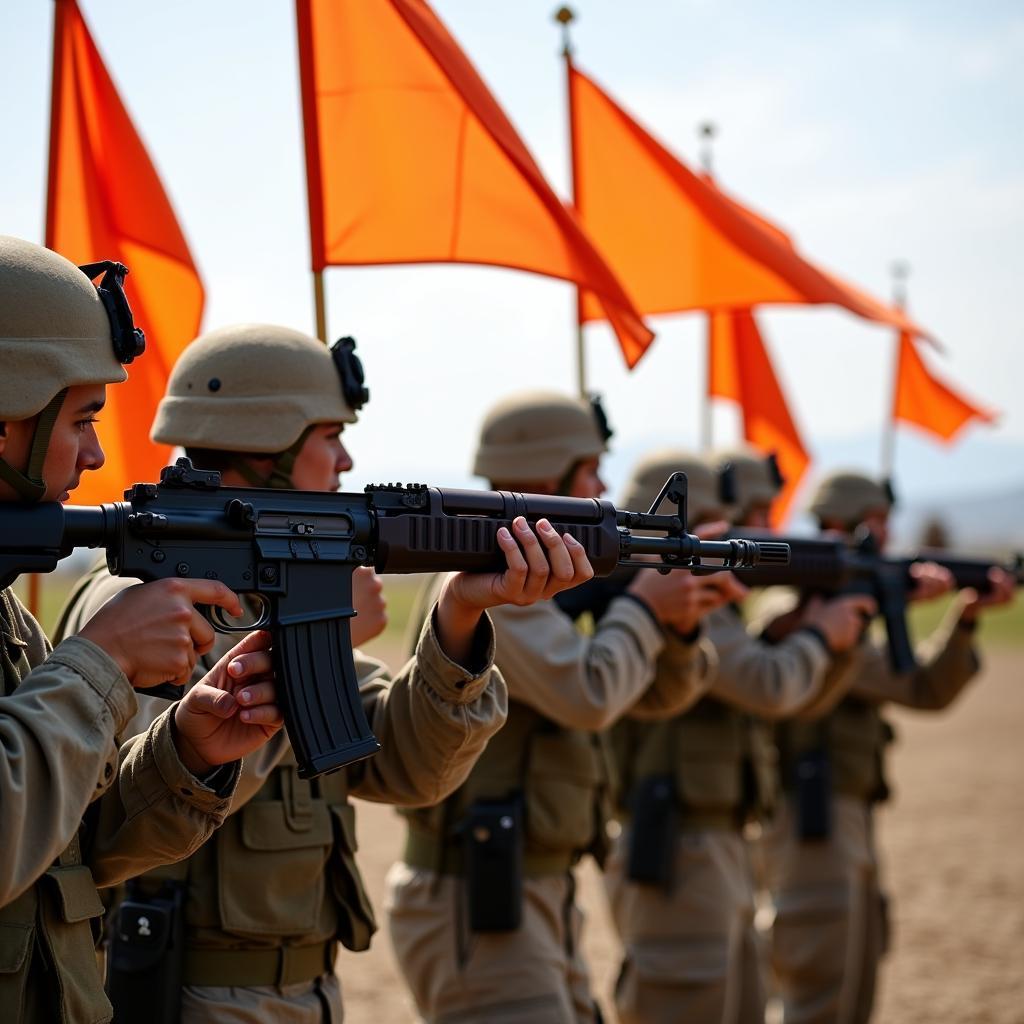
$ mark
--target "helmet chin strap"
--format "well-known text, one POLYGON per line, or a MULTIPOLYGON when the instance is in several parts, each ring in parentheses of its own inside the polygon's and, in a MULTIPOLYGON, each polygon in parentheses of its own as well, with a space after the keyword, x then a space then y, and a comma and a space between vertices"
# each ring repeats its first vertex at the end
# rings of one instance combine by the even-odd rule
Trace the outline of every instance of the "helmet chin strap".
POLYGON ((291 446, 275 456, 272 468, 268 475, 261 474, 239 453, 232 461, 232 467, 250 484, 255 487, 295 490, 291 475, 298 455, 309 434, 313 431, 315 424, 309 424, 291 446))
POLYGON ((37 416, 29 453, 28 463, 25 472, 18 471, 0 456, 0 479, 9 484, 24 501, 36 503, 42 500, 46 490, 46 484, 42 477, 42 473, 49 444, 55 424, 67 394, 67 388, 57 394, 37 416))

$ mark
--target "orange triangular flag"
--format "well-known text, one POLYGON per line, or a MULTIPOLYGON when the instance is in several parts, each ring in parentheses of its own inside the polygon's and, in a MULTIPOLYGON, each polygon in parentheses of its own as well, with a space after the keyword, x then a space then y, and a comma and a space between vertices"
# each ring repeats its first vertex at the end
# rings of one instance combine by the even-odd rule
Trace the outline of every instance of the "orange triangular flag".
POLYGON ((555 195, 520 137, 464 53, 427 4, 419 0, 296 0, 306 149, 313 271, 332 265, 433 262, 489 264, 525 270, 573 282, 594 292, 596 305, 615 330, 629 366, 634 365, 654 337, 632 307, 623 290, 572 215, 555 195))
MULTIPOLYGON (((745 308, 764 303, 838 304, 863 317, 922 333, 902 312, 874 300, 809 263, 796 250, 786 233, 725 195, 705 176, 694 174, 586 76, 570 64, 569 85, 574 177, 574 203, 584 226, 643 315, 702 309, 745 308)), ((589 295, 581 301, 581 320, 601 319, 604 314, 589 295)))
POLYGON ((951 441, 964 425, 975 418, 987 423, 995 423, 996 415, 968 401, 934 376, 928 370, 909 333, 900 332, 892 419, 915 425, 935 435, 944 441, 951 441))
POLYGON ((712 315, 709 350, 710 364, 708 380, 709 396, 729 399, 738 403, 742 411, 745 439, 765 453, 775 453, 785 484, 771 511, 773 525, 778 526, 785 520, 810 460, 793 419, 752 314, 746 310, 716 312, 712 315))
POLYGON ((125 285, 136 323, 146 331, 147 352, 128 367, 129 381, 108 389, 107 405, 100 415, 100 435, 107 462, 100 471, 84 474, 73 500, 83 503, 116 500, 130 483, 152 480, 167 461, 171 449, 149 442, 149 429, 170 370, 180 352, 198 333, 204 301, 203 287, 184 238, 158 176, 120 98, 74 0, 56 0, 46 234, 46 245, 79 264, 105 259, 123 262, 131 270, 125 285))

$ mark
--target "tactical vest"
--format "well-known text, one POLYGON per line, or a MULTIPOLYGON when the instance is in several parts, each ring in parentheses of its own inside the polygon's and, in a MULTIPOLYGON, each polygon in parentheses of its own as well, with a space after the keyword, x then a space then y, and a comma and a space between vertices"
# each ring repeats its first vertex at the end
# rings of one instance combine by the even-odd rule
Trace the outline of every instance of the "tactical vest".
MULTIPOLYGON (((284 977, 302 981, 324 972, 325 961, 333 961, 334 939, 356 952, 367 949, 376 927, 374 912, 356 863, 355 809, 349 801, 349 783, 344 770, 313 780, 301 780, 290 748, 255 795, 226 821, 192 857, 177 864, 157 868, 132 881, 133 894, 156 895, 165 881, 185 882, 186 948, 183 984, 251 986, 276 983, 284 977), (285 951, 298 965, 292 975, 280 963, 259 954, 268 950, 285 951), (326 946, 322 959, 297 958, 291 951, 297 946, 307 951, 314 943, 326 946), (224 956, 217 962, 212 951, 254 951, 249 959, 224 956)), ((107 573, 102 560, 83 576, 67 599, 57 631, 63 632, 93 580, 107 573)), ((209 671, 217 659, 212 653, 200 659, 199 671, 209 671)), ((111 904, 121 903, 126 891, 120 886, 111 904)), ((243 596, 243 604, 251 616, 258 609, 243 596)))
POLYGON ((623 718, 613 727, 611 743, 616 771, 615 801, 621 815, 628 818, 631 795, 637 786, 654 777, 671 777, 683 826, 739 828, 745 821, 770 816, 776 802, 777 776, 775 753, 767 725, 712 697, 705 697, 684 713, 667 720, 649 722, 623 718))
POLYGON ((893 728, 881 715, 877 705, 852 697, 846 697, 833 712, 819 720, 808 722, 793 720, 778 725, 777 735, 782 781, 787 790, 794 788, 796 764, 801 755, 811 751, 821 751, 827 754, 831 772, 832 788, 835 793, 871 802, 880 802, 887 799, 890 792, 884 773, 885 748, 894 738, 893 728))
MULTIPOLYGON (((0 1007, 10 1021, 97 1022, 110 1020, 113 1009, 105 996, 95 954, 95 943, 103 910, 90 869, 82 861, 78 834, 53 865, 32 887, 0 910, 0 1007)), ((18 632, 10 592, 0 590, 0 666, 5 696, 12 694, 32 669, 25 652, 26 641, 18 632)))
MULTIPOLYGON (((345 770, 310 780, 301 779, 290 747, 252 799, 234 813, 192 857, 180 864, 155 869, 134 882, 136 892, 157 892, 163 879, 185 880, 186 955, 184 985, 274 985, 280 978, 279 966, 257 955, 261 951, 329 943, 324 960, 333 961, 333 940, 356 952, 368 948, 376 926, 373 909, 356 862, 355 810, 349 801, 349 782, 345 770), (225 957, 219 962, 210 954, 222 950, 258 952, 248 960, 225 957)), ((294 980, 306 980, 324 972, 322 959, 299 971, 294 980)), ((205 670, 213 666, 212 654, 202 659, 205 670)))
POLYGON ((560 727, 527 704, 510 699, 507 723, 489 742, 463 786, 444 801, 430 808, 403 810, 410 830, 405 859, 411 865, 448 874, 460 874, 460 824, 471 804, 483 800, 521 799, 525 818, 524 871, 527 876, 564 873, 586 852, 602 861, 606 850, 605 826, 610 813, 611 762, 604 735, 560 727))

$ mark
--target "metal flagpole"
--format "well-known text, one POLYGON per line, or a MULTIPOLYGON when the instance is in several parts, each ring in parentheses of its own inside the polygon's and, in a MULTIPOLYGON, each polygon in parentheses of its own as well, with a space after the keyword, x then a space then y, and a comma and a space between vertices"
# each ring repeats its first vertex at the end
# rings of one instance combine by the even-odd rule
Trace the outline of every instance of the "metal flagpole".
MULTIPOLYGON (((562 35, 562 55, 565 60, 567 97, 568 105, 569 147, 571 174, 571 196, 574 207, 577 199, 576 192, 577 168, 573 129, 573 110, 571 85, 572 51, 569 25, 575 20, 575 13, 567 6, 562 6, 553 14, 553 19, 561 25, 562 35)), ((577 390, 580 397, 585 398, 587 394, 586 375, 586 358, 582 317, 582 297, 580 287, 576 286, 576 354, 577 390)))
MULTIPOLYGON (((897 334, 896 357, 894 361, 889 405, 882 433, 881 460, 881 471, 883 479, 891 479, 894 473, 896 440, 895 402, 900 366, 900 335, 897 334)), ((907 290, 906 283, 910 273, 910 265, 905 261, 895 261, 891 266, 891 273, 893 284, 893 303, 900 310, 905 312, 907 303, 907 290)))
MULTIPOLYGON (((700 409, 700 447, 703 452, 710 452, 713 442, 713 411, 711 393, 711 374, 713 315, 709 312, 706 316, 705 349, 706 367, 705 386, 700 409)), ((716 124, 706 120, 699 125, 698 133, 702 141, 700 156, 700 164, 705 175, 710 179, 713 175, 713 141, 717 132, 716 124)))

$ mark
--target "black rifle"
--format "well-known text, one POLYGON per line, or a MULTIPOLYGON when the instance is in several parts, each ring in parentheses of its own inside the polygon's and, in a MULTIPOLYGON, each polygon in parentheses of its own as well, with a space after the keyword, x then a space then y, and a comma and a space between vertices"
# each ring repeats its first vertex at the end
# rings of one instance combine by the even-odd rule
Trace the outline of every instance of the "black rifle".
MULTIPOLYGON (((1019 555, 1005 563, 995 559, 972 559, 938 550, 923 550, 911 556, 891 557, 882 556, 873 537, 867 530, 858 533, 851 544, 837 538, 807 538, 777 537, 791 549, 791 563, 779 572, 770 566, 752 582, 758 586, 787 585, 799 588, 806 595, 829 597, 851 594, 865 594, 874 598, 886 629, 890 662, 894 671, 901 673, 913 670, 917 665, 906 622, 906 608, 916 584, 909 568, 916 563, 933 562, 950 570, 956 589, 973 588, 984 594, 990 589, 989 570, 995 567, 1002 568, 1015 577, 1018 585, 1024 582, 1024 560, 1019 555)), ((750 530, 732 530, 730 537, 762 540, 771 534, 750 530)), ((746 576, 741 568, 739 575, 742 580, 746 576)))
MULTIPOLYGON (((957 590, 970 587, 984 593, 990 589, 989 570, 998 566, 1013 575, 1020 586, 1024 581, 1024 558, 1020 555, 1006 562, 984 558, 973 559, 937 550, 923 550, 910 557, 883 557, 870 533, 861 533, 852 544, 838 538, 777 536, 763 531, 734 528, 728 532, 728 538, 765 541, 770 538, 784 543, 791 550, 788 564, 764 564, 752 575, 742 567, 735 571, 741 580, 753 586, 789 586, 799 589, 804 597, 865 594, 874 598, 886 628, 890 662, 895 672, 911 672, 917 665, 907 626, 906 607, 915 585, 909 567, 915 563, 934 562, 952 571, 957 590)), ((563 611, 575 618, 587 611, 599 619, 612 599, 623 592, 633 578, 632 570, 623 569, 604 579, 595 579, 578 588, 557 595, 555 599, 563 611)))
POLYGON ((349 621, 352 616, 352 574, 357 566, 373 566, 378 573, 500 572, 507 565, 495 532, 522 515, 532 524, 546 516, 559 533, 569 533, 583 545, 596 573, 607 574, 622 564, 691 570, 702 558, 721 559, 729 569, 788 560, 788 547, 775 541, 704 541, 685 532, 686 477, 679 472, 668 479, 661 496, 677 507, 674 516, 619 511, 608 501, 504 492, 429 488, 424 485, 371 485, 361 494, 222 487, 219 473, 195 470, 187 458, 162 470, 160 484, 137 484, 126 492, 127 501, 91 507, 58 504, 0 505, 0 587, 24 572, 48 572, 75 547, 105 547, 110 573, 148 581, 176 577, 218 579, 236 592, 252 594, 262 607, 259 621, 242 627, 226 620, 220 608, 209 609, 208 619, 222 633, 267 628, 273 632, 272 655, 286 725, 302 778, 312 778, 375 753, 380 748, 364 716, 352 656, 349 621), (653 531, 660 536, 636 536, 631 530, 653 531), (643 555, 660 555, 660 561, 639 562, 643 555))

